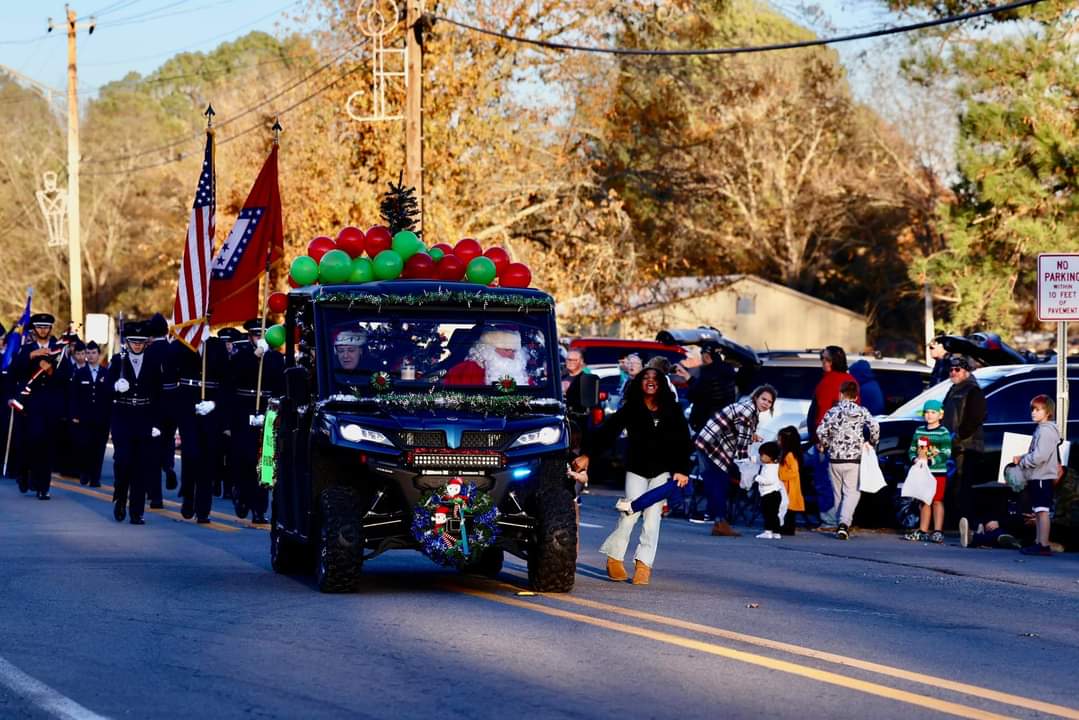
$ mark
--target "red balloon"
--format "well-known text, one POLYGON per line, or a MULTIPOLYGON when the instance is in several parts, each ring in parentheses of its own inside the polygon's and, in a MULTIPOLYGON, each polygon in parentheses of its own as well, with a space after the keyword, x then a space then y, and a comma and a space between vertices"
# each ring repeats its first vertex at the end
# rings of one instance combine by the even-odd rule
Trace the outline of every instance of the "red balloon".
POLYGON ((274 292, 269 296, 267 304, 271 312, 278 313, 283 313, 286 311, 288 302, 286 294, 281 292, 274 292))
POLYGON ((288 276, 287 281, 290 287, 296 289, 300 288, 302 286, 295 282, 293 278, 290 276, 288 276))
POLYGON ((361 255, 364 251, 366 238, 363 231, 355 227, 348 226, 341 229, 336 238, 336 246, 349 254, 350 258, 355 258, 361 255))
POLYGON ((524 263, 511 263, 506 268, 499 276, 500 285, 504 287, 526 288, 530 285, 532 277, 530 269, 524 263))
POLYGON ((452 254, 450 255, 445 255, 437 265, 437 278, 442 280, 453 281, 457 281, 463 278, 466 268, 466 262, 458 256, 452 254))
POLYGON ((495 246, 488 249, 482 254, 492 260, 495 265, 497 275, 501 275, 502 271, 510 265, 511 261, 508 253, 505 249, 495 246))
POLYGON ((380 226, 374 226, 367 231, 366 238, 366 251, 369 257, 373 258, 383 251, 391 248, 392 242, 392 235, 387 227, 380 226))
POLYGON ((336 248, 336 244, 331 238, 324 236, 320 236, 313 239, 309 244, 307 250, 307 254, 314 259, 316 263, 320 261, 323 255, 328 251, 336 248))
POLYGON ((436 264, 429 254, 420 252, 413 255, 405 262, 401 277, 415 279, 431 279, 435 277, 436 273, 436 264))
POLYGON ((470 238, 466 238, 459 241, 452 252, 466 264, 483 253, 480 244, 475 240, 470 238))
POLYGON ((443 254, 446 255, 454 254, 454 248, 447 243, 437 243, 431 247, 431 250, 438 249, 442 250, 443 254))

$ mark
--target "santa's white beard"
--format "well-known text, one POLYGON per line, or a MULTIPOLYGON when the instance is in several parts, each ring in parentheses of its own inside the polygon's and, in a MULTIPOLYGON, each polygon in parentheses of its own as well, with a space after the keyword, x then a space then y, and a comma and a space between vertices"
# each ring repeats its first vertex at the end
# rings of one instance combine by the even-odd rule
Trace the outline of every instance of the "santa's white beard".
POLYGON ((519 385, 528 385, 529 379, 527 372, 527 365, 523 350, 518 350, 513 358, 507 358, 498 354, 495 348, 486 345, 473 347, 469 354, 469 358, 485 369, 485 382, 489 384, 493 383, 504 377, 509 376, 519 385))

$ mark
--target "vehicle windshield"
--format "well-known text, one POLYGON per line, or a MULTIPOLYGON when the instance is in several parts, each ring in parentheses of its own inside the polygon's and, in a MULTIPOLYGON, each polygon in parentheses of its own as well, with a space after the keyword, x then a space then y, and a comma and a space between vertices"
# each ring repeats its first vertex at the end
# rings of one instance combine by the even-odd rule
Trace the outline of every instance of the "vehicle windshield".
POLYGON ((553 391, 551 339, 547 337, 547 317, 542 314, 515 313, 506 315, 487 312, 482 317, 474 312, 424 311, 421 317, 401 312, 324 307, 321 344, 331 350, 326 356, 334 391, 370 396, 386 390, 397 392, 428 392, 439 390, 550 396, 553 391))
MULTIPOLYGON (((950 380, 945 380, 929 388, 892 412, 889 416, 897 418, 919 418, 925 402, 929 400, 943 401, 952 384, 950 380)), ((974 376, 983 389, 1016 369, 1011 366, 992 366, 979 369, 974 372, 974 376)))

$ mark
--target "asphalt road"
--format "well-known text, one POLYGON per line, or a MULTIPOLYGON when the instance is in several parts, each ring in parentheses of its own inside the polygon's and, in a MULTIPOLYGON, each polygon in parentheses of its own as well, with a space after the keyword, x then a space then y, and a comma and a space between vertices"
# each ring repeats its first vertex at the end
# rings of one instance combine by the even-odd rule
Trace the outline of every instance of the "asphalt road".
POLYGON ((437 567, 417 552, 392 551, 366 564, 363 590, 354 596, 320 595, 309 580, 274 575, 268 562, 268 533, 220 513, 209 527, 181 520, 177 508, 149 513, 142 528, 112 521, 108 494, 57 481, 50 503, 19 495, 12 481, 1 480, 0 493, 0 718, 498 718, 750 718, 1079 717, 1079 555, 1025 558, 1013 552, 910 544, 890 535, 862 534, 845 543, 811 531, 777 541, 709 537, 705 526, 665 520, 652 586, 607 582, 597 548, 615 520, 611 496, 586 495, 576 589, 569 595, 524 595, 525 564, 511 557, 497 582, 467 577, 437 567))

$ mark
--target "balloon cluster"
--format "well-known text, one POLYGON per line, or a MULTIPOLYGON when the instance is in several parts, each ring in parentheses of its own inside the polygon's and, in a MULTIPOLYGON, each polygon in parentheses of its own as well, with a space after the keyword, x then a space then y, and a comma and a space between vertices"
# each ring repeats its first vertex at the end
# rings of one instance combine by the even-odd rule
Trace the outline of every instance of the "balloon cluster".
MULTIPOLYGON (((365 232, 352 226, 341 229, 335 240, 325 236, 316 237, 309 243, 306 255, 298 257, 290 264, 289 285, 294 288, 320 284, 364 283, 377 280, 420 279, 468 282, 488 286, 497 283, 500 287, 528 288, 531 282, 531 271, 525 264, 512 262, 506 250, 496 246, 484 250, 476 240, 469 238, 463 239, 453 246, 439 242, 428 249, 414 232, 405 229, 393 235, 387 227, 375 226, 365 232)), ((265 339, 273 347, 280 347, 285 341, 284 326, 277 325, 267 328, 265 339)), ((282 314, 287 307, 287 296, 283 293, 273 293, 268 300, 269 311, 282 314)))
POLYGON ((354 227, 343 228, 335 240, 324 236, 316 238, 309 243, 307 255, 296 258, 290 267, 290 283, 294 288, 315 284, 365 283, 376 280, 417 279, 463 281, 490 286, 497 280, 501 287, 528 287, 531 282, 531 272, 525 264, 511 262, 508 254, 502 247, 491 247, 484 251, 476 240, 465 238, 452 247, 444 242, 427 248, 415 233, 406 229, 393 234, 384 226, 374 226, 366 232, 354 227))

